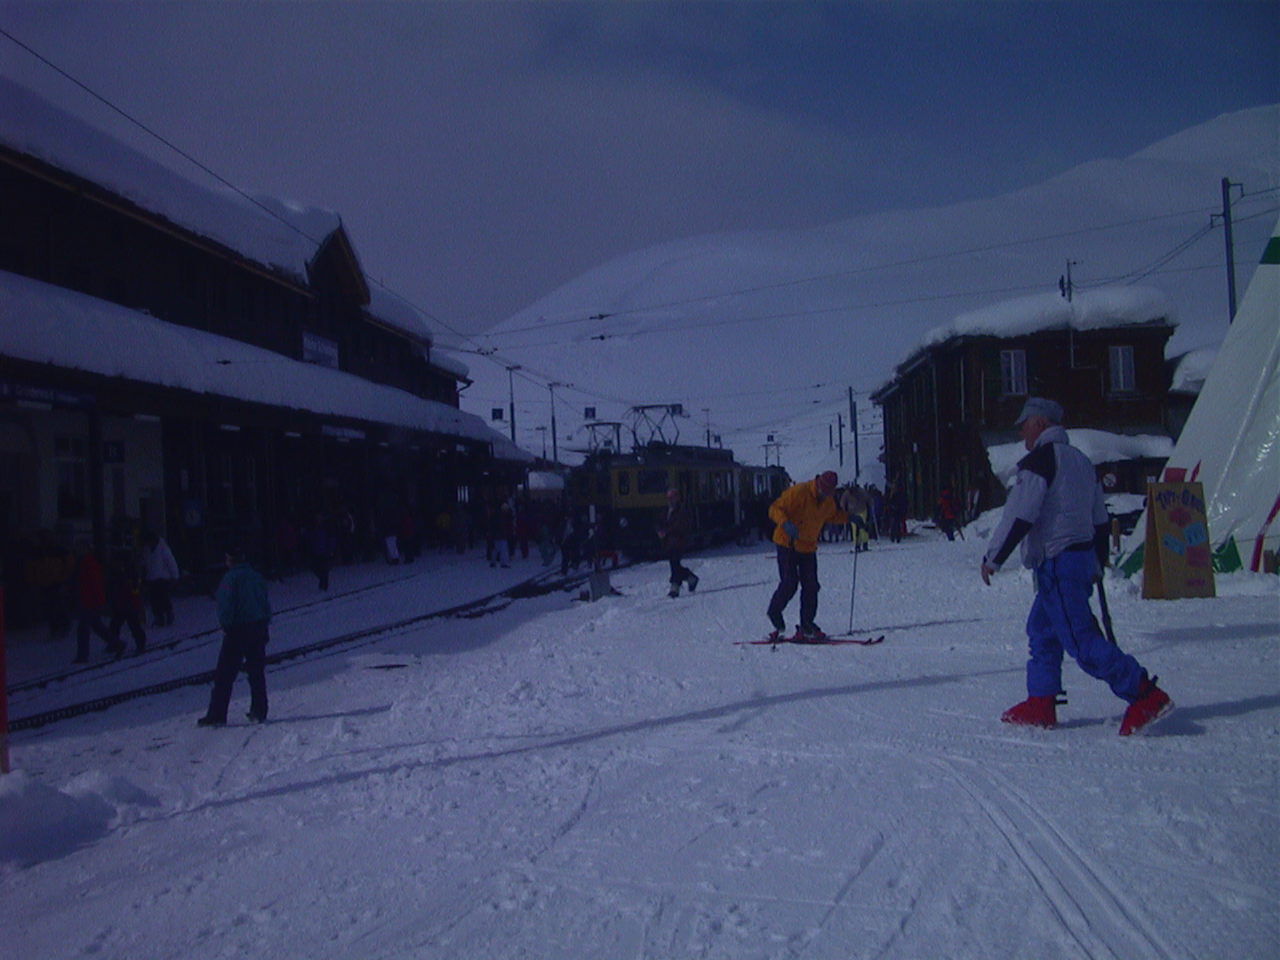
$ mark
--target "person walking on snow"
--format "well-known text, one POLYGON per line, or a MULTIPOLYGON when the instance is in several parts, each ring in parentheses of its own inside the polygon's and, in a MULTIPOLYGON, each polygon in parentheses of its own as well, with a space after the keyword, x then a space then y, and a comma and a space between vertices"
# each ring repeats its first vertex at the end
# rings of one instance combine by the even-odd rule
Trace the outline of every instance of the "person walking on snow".
POLYGON ((820 534, 826 523, 845 524, 849 522, 848 505, 843 495, 839 504, 835 498, 838 482, 837 473, 829 470, 811 480, 789 487, 769 507, 769 517, 776 525, 773 536, 779 573, 779 583, 768 606, 767 615, 774 629, 768 639, 779 641, 785 631, 784 610, 799 588, 801 595, 799 628, 794 640, 811 642, 825 639, 826 635, 815 623, 819 586, 817 571, 817 547, 820 534))
POLYGON ((683 555, 688 547, 688 540, 692 527, 692 519, 687 508, 683 505, 679 489, 671 488, 666 493, 668 504, 663 521, 658 532, 667 554, 670 570, 669 585, 669 596, 673 598, 678 597, 682 583, 687 583, 690 593, 695 592, 700 579, 682 564, 683 555))
POLYGON ((197 722, 199 726, 220 727, 225 725, 233 684, 242 664, 249 683, 251 700, 247 718, 254 723, 263 723, 269 713, 265 675, 265 651, 268 641, 271 612, 266 581, 248 562, 243 547, 231 546, 226 553, 227 570, 216 591, 218 618, 224 634, 214 675, 208 710, 197 722))
POLYGON ((986 585, 1020 543, 1023 565, 1033 570, 1037 593, 1026 624, 1030 654, 1026 669, 1027 699, 1005 711, 1001 718, 1006 723, 1052 729, 1056 724, 1056 699, 1062 688, 1061 673, 1064 651, 1071 654, 1086 674, 1106 682, 1115 694, 1129 703, 1119 730, 1120 736, 1134 734, 1172 711, 1173 702, 1141 665, 1103 635, 1089 605, 1089 596, 1105 562, 1109 519, 1093 465, 1080 450, 1072 446, 1062 425, 1063 409, 1056 401, 1032 396, 1026 402, 1016 423, 1028 454, 1018 464, 1016 480, 979 571, 986 585))
POLYGON ((180 577, 180 572, 173 554, 165 539, 150 531, 144 535, 144 547, 142 556, 143 579, 153 616, 153 626, 173 625, 174 613, 172 599, 172 586, 180 577))
POLYGON ((949 541, 954 541, 956 533, 960 532, 961 539, 965 539, 962 530, 958 531, 961 510, 959 503, 949 487, 944 487, 940 493, 935 510, 938 526, 947 537, 949 541))

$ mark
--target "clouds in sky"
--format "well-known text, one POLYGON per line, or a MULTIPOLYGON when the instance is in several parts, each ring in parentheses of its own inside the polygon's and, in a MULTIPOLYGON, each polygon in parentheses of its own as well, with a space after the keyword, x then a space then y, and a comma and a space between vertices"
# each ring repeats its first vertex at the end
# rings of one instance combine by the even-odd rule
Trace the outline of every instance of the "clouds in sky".
MULTIPOLYGON (((239 186, 340 212, 369 273, 455 329, 482 330, 604 260, 658 242, 707 232, 820 224, 871 211, 942 204, 1028 186, 1091 158, 1121 156, 1220 113, 1273 101, 1280 86, 1280 5, 1265 2, 751 3, 0 3, 0 26, 239 186)), ((0 71, 162 158, 164 151, 16 45, 0 37, 0 71)))

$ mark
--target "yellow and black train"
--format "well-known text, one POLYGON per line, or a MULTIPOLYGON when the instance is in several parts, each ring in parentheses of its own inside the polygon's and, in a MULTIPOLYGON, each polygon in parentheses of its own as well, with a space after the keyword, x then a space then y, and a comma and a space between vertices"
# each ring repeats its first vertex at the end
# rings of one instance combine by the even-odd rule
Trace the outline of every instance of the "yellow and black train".
POLYGON ((571 506, 578 511, 594 508, 599 521, 611 529, 617 548, 636 558, 653 557, 662 551, 657 531, 667 508, 667 490, 678 489, 693 519, 692 547, 698 548, 729 541, 749 542, 772 533, 767 508, 789 483, 787 472, 780 466, 746 466, 735 461, 732 450, 654 442, 626 454, 595 452, 570 473, 567 492, 571 506))

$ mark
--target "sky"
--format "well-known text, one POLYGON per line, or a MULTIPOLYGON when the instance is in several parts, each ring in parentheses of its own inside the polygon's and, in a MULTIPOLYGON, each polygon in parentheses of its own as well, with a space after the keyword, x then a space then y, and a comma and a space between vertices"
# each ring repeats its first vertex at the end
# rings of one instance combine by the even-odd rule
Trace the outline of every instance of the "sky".
POLYGON ((1274 102, 1280 86, 1280 5, 1273 3, 546 3, 0 2, 0 72, 196 178, 206 176, 88 94, 80 83, 240 188, 339 212, 367 272, 455 334, 486 330, 611 257, 675 239, 727 231, 815 226, 882 210, 913 209, 990 196, 1040 182, 1088 160, 1119 157, 1222 113, 1274 102))

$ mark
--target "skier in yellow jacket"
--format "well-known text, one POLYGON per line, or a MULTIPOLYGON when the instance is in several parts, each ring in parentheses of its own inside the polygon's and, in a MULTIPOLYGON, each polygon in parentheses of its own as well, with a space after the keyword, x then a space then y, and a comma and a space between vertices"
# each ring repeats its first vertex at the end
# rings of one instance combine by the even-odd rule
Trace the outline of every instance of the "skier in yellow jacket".
POLYGON ((847 506, 843 499, 838 504, 836 497, 838 478, 835 472, 827 471, 809 481, 794 485, 782 493, 769 508, 769 516, 776 526, 773 538, 776 548, 780 581, 769 604, 768 616, 774 628, 770 640, 781 640, 785 631, 784 610, 799 588, 801 595, 799 628, 794 638, 798 642, 822 641, 827 635, 814 623, 819 588, 816 551, 821 532, 826 523, 845 524, 849 522, 847 506))

